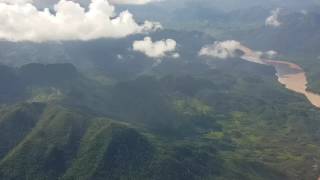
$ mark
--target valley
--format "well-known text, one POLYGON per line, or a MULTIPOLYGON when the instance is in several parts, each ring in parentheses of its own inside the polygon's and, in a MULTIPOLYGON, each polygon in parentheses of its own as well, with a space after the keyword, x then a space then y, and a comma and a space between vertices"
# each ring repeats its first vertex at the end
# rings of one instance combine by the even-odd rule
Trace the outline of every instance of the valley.
POLYGON ((282 84, 288 89, 295 92, 302 94, 310 101, 310 103, 319 108, 320 108, 320 95, 309 91, 307 88, 308 83, 307 79, 306 74, 302 68, 299 65, 285 61, 273 60, 261 58, 257 53, 252 50, 248 48, 242 47, 241 50, 245 53, 243 57, 246 60, 255 63, 270 65, 274 67, 277 72, 276 75, 278 77, 278 81, 282 84))
POLYGON ((274 66, 277 71, 277 76, 280 83, 284 85, 287 88, 298 93, 304 94, 306 97, 310 102, 310 103, 319 108, 320 108, 320 95, 309 91, 307 90, 307 86, 308 82, 306 76, 306 74, 301 67, 295 64, 289 62, 281 61, 269 60, 265 60, 266 63, 271 65, 274 66))

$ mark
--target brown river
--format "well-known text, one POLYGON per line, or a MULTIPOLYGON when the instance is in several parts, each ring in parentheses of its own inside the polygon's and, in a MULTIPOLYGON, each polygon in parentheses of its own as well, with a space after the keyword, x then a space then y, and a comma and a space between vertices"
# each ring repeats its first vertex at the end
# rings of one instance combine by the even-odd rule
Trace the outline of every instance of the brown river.
POLYGON ((269 65, 273 66, 276 70, 276 74, 278 78, 278 81, 282 84, 288 89, 293 91, 304 95, 310 102, 312 104, 316 107, 320 108, 320 95, 318 94, 313 93, 307 90, 307 86, 308 82, 304 71, 299 65, 292 63, 284 61, 273 60, 260 58, 259 54, 250 49, 245 47, 241 47, 241 49, 245 54, 241 57, 245 60, 261 64, 269 65))

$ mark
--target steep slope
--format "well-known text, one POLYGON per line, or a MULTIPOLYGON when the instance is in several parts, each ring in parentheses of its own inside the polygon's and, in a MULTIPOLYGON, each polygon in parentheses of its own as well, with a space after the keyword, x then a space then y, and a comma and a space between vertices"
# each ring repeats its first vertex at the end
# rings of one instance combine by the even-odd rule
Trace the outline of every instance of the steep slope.
MULTIPOLYGON (((8 128, 8 123, 14 124, 16 129, 20 124, 25 130, 17 131, 14 129, 8 129, 7 137, 13 138, 9 141, 15 145, 8 144, 6 149, 2 150, 2 154, 9 150, 11 151, 2 158, 0 165, 0 179, 56 179, 64 175, 68 171, 65 179, 96 179, 109 177, 111 179, 122 176, 130 177, 130 174, 135 175, 136 169, 141 173, 144 166, 138 167, 142 162, 146 161, 152 157, 152 147, 145 138, 134 130, 120 124, 115 123, 107 119, 92 119, 88 116, 76 111, 54 106, 46 108, 43 113, 34 120, 33 128, 28 128, 26 120, 28 116, 20 115, 25 108, 34 108, 34 104, 25 105, 15 112, 17 115, 6 118, 7 124, 1 123, 0 128, 3 129, 8 128)), ((8 139, 4 139, 0 142, 5 145, 8 139)))
MULTIPOLYGON (((24 137, 16 140, 16 144, 7 148, 9 151, 2 159, 0 163, 0 178, 9 180, 34 179, 79 179, 87 180, 92 179, 160 179, 168 178, 171 179, 180 179, 186 177, 190 179, 197 179, 216 172, 217 171, 210 171, 211 167, 209 165, 216 161, 221 161, 207 155, 205 151, 200 154, 194 150, 188 150, 186 155, 191 155, 187 161, 181 153, 184 146, 179 147, 179 153, 175 152, 171 153, 171 149, 171 145, 166 145, 146 134, 141 134, 138 130, 142 132, 141 130, 131 127, 127 124, 121 123, 105 118, 94 118, 76 110, 68 109, 59 106, 49 105, 38 118, 32 129, 25 133, 24 137), (209 156, 201 160, 207 165, 197 164, 193 164, 201 161, 196 156, 209 156), (195 171, 187 173, 186 166, 195 171), (196 172, 197 169, 205 172, 196 172)), ((10 123, 16 123, 24 120, 18 117, 12 117, 10 123)), ((34 104, 24 104, 24 106, 31 108, 34 104)), ((12 129, 11 133, 16 133, 12 137, 19 134, 12 129)), ((3 139, 0 143, 6 143, 3 139)), ((221 165, 217 164, 214 166, 218 167, 221 165)), ((1 123, 0 128, 4 128, 1 123)))
POLYGON ((141 135, 134 130, 126 127, 125 125, 117 124, 111 121, 107 121, 102 119, 96 119, 89 127, 81 143, 79 152, 71 167, 67 172, 63 179, 129 179, 133 177, 140 179, 147 179, 146 174, 148 166, 150 165, 153 154, 153 146, 147 141, 145 137, 141 135))
POLYGON ((24 139, 26 135, 32 131, 40 117, 45 106, 44 104, 33 103, 35 104, 23 104, 15 106, 11 108, 5 108, 1 110, 0 125, 0 138, 1 136, 0 145, 1 148, 0 153, 0 158, 2 158, 18 144, 24 139))
POLYGON ((18 145, 11 149, 10 153, 2 159, 0 165, 1 179, 55 179, 63 174, 71 160, 75 155, 79 142, 84 132, 86 118, 80 114, 61 108, 50 107, 45 110, 35 126, 23 139, 18 145))

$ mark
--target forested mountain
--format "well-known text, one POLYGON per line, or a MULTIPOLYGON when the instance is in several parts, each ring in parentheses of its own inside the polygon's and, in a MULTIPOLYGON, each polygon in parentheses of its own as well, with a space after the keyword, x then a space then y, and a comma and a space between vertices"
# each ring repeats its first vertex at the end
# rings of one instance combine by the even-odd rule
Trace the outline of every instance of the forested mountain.
POLYGON ((319 123, 316 117, 320 116, 319 112, 308 103, 303 96, 289 92, 277 83, 273 68, 244 62, 238 59, 231 59, 227 61, 213 61, 210 66, 203 62, 194 62, 168 61, 157 66, 148 73, 129 80, 115 80, 110 84, 102 83, 98 80, 93 81, 80 74, 69 64, 52 65, 30 64, 17 69, 5 68, 23 82, 27 93, 36 88, 36 95, 42 94, 42 98, 36 98, 33 94, 20 92, 26 100, 12 102, 2 107, 0 116, 1 150, 0 175, 1 179, 135 179, 254 179, 309 179, 317 177, 317 171, 311 168, 317 163, 319 147, 316 142, 319 123), (51 77, 51 73, 58 73, 60 76, 51 77), (49 79, 44 84, 43 78, 49 79))

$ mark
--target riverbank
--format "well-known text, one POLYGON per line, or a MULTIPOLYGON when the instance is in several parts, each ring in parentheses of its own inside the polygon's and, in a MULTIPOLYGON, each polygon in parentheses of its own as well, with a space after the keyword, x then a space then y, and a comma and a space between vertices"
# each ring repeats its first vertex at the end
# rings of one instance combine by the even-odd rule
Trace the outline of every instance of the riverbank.
POLYGON ((309 91, 307 86, 308 84, 307 77, 306 79, 306 74, 303 69, 299 65, 292 63, 284 61, 265 59, 262 58, 256 53, 250 49, 245 47, 241 49, 244 53, 245 54, 241 57, 245 60, 252 62, 261 64, 270 65, 274 67, 276 71, 276 76, 278 77, 278 81, 282 84, 288 89, 297 93, 303 94, 309 101, 312 104, 316 107, 320 108, 320 95, 309 91))

